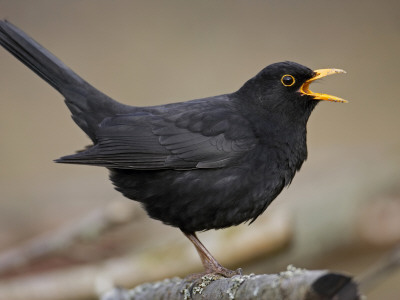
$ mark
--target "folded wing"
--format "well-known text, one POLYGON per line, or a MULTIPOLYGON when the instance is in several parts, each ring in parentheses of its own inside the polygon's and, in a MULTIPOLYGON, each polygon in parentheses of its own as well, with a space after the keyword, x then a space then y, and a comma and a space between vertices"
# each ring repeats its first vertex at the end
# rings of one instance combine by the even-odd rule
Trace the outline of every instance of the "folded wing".
POLYGON ((94 165, 112 168, 146 170, 173 169, 182 170, 200 168, 219 168, 234 164, 247 152, 256 146, 257 140, 248 121, 239 115, 234 113, 226 107, 222 107, 204 111, 186 109, 184 112, 174 111, 161 113, 149 111, 143 111, 131 114, 119 115, 105 119, 96 131, 97 143, 85 151, 61 158, 56 162, 94 165))

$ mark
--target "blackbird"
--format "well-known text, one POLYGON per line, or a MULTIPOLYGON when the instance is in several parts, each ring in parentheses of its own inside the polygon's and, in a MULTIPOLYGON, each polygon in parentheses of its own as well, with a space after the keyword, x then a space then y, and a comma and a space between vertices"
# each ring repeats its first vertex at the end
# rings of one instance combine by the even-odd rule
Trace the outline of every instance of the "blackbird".
POLYGON ((116 189, 126 197, 140 202, 150 217, 180 229, 193 244, 198 252, 206 273, 215 273, 229 277, 239 273, 222 267, 198 239, 195 232, 223 228, 254 220, 262 213, 285 186, 289 185, 307 157, 306 134, 306 124, 313 109, 321 101, 348 102, 338 97, 310 91, 310 83, 327 75, 345 72, 339 69, 320 69, 314 71, 298 63, 286 61, 272 64, 263 69, 235 92, 201 99, 163 105, 144 107, 130 106, 118 103, 89 84, 65 65, 57 58, 22 31, 7 21, 0 21, 0 44, 13 55, 62 94, 75 122, 92 140, 93 145, 80 152, 57 159, 59 163, 80 164, 107 167, 110 171, 110 178, 116 189))

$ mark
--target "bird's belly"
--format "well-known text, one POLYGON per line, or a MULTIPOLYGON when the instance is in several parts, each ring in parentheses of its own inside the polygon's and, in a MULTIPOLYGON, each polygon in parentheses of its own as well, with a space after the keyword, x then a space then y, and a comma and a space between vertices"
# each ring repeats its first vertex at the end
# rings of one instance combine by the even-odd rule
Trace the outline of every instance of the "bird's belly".
POLYGON ((202 169, 179 171, 175 170, 155 171, 112 170, 110 177, 117 189, 128 198, 141 202, 146 210, 150 217, 189 232, 199 231, 222 228, 236 225, 255 218, 264 211, 271 202, 280 192, 285 185, 285 181, 281 174, 266 173, 259 168, 251 168, 230 167, 219 169, 202 169))

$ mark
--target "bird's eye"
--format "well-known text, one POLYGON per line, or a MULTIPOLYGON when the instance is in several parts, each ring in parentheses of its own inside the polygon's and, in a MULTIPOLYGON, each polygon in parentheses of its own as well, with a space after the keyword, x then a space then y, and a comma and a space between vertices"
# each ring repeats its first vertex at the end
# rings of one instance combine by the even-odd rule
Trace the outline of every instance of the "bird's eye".
POLYGON ((281 81, 283 85, 288 87, 293 85, 295 82, 295 80, 293 76, 291 75, 284 75, 283 77, 282 75, 281 81))

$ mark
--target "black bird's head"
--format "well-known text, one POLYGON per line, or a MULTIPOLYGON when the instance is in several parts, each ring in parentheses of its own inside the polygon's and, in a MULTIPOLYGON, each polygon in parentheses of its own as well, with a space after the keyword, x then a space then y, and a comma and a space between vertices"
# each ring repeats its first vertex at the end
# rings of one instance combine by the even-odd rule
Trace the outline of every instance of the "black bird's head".
POLYGON ((320 69, 314 71, 304 66, 294 62, 287 61, 272 64, 268 66, 261 71, 254 77, 247 81, 237 93, 244 99, 253 103, 267 111, 291 115, 304 116, 307 120, 309 115, 319 101, 347 102, 346 100, 326 94, 312 92, 308 87, 312 82, 318 79, 332 74, 341 73, 345 73, 345 71, 338 69, 320 69))

